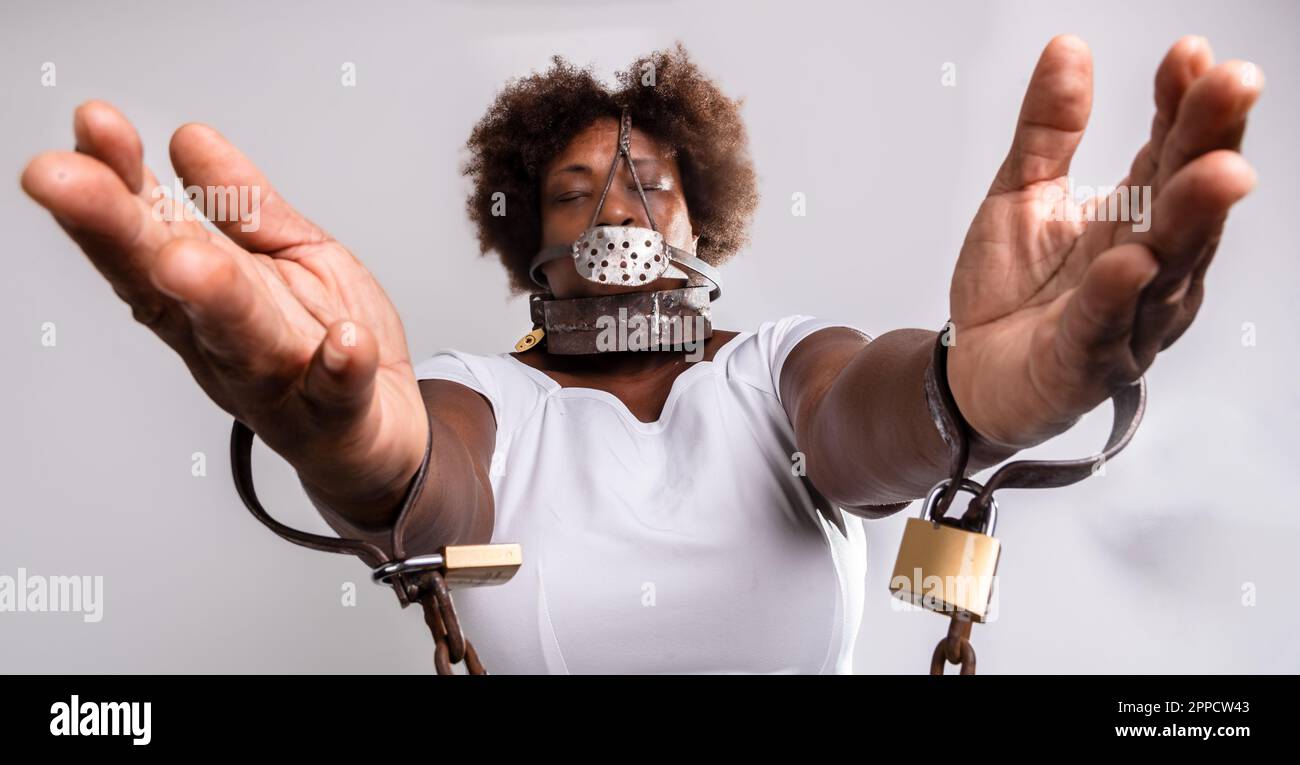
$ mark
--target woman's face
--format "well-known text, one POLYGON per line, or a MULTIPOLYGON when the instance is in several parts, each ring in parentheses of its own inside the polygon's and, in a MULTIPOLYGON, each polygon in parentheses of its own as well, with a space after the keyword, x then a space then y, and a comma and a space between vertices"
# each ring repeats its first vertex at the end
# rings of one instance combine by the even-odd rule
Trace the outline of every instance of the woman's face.
MULTIPOLYGON (((615 118, 600 118, 583 130, 549 163, 542 177, 541 201, 543 247, 574 242, 589 226, 617 148, 619 124, 615 118)), ((653 137, 634 128, 631 132, 630 152, 657 227, 668 244, 694 254, 696 241, 681 184, 679 166, 668 149, 653 137)), ((553 296, 562 299, 675 288, 683 285, 685 280, 664 278, 634 286, 601 285, 579 276, 572 258, 562 258, 542 267, 553 296)), ((651 227, 626 163, 620 162, 596 225, 651 227)))

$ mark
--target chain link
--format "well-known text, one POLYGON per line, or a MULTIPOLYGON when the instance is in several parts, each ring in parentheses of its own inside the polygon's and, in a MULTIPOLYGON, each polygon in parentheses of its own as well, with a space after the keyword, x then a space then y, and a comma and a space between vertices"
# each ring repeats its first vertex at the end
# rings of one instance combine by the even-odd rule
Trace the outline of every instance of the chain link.
POLYGON ((441 574, 435 569, 414 574, 405 586, 408 601, 420 603, 425 619, 435 644, 434 665, 438 675, 455 675, 454 665, 463 663, 467 674, 478 675, 487 674, 473 646, 463 633, 450 592, 441 574))
POLYGON ((930 671, 930 675, 944 675, 945 663, 959 664, 961 675, 976 675, 976 657, 974 649, 969 639, 972 626, 969 614, 958 612, 952 615, 947 636, 939 641, 932 656, 930 671))

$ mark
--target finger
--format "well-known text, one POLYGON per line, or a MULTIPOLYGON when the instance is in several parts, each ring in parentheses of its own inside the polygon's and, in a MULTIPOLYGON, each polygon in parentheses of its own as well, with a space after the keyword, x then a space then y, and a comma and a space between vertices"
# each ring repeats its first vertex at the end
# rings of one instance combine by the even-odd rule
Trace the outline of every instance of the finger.
MULTIPOLYGON (((328 236, 278 195, 255 165, 215 130, 205 125, 188 124, 175 131, 170 146, 171 158, 177 173, 187 186, 197 186, 204 190, 214 190, 214 198, 229 198, 232 188, 237 199, 246 200, 246 204, 226 205, 225 215, 214 209, 203 210, 209 220, 234 241, 252 251, 281 255, 283 250, 304 244, 328 241, 328 236)), ((199 201, 201 210, 209 196, 205 193, 199 201)))
POLYGON ((1229 209, 1253 188, 1256 178, 1253 168, 1236 151, 1220 150, 1198 158, 1174 175, 1165 191, 1156 199, 1150 238, 1161 265, 1160 272, 1147 288, 1140 306, 1131 343, 1136 358, 1149 360, 1183 334, 1198 310, 1203 294, 1203 278, 1216 250, 1229 209))
MULTIPOLYGON (((1177 41, 1167 53, 1156 72, 1154 90, 1156 113, 1152 120, 1150 136, 1134 158, 1127 176, 1118 184, 1117 188, 1147 187, 1152 186, 1170 127, 1174 124, 1184 95, 1193 82, 1213 65, 1213 55, 1207 40, 1197 36, 1187 36, 1177 41)), ((1079 251, 1089 256, 1106 251, 1120 241, 1141 241, 1139 237, 1126 236, 1118 222, 1109 216, 1088 219, 1094 221, 1085 229, 1083 244, 1079 251)), ((1086 204, 1095 207, 1101 200, 1095 199, 1086 204)))
POLYGON ((119 175, 98 159, 72 152, 46 152, 33 159, 21 175, 21 184, 26 193, 51 212, 60 224, 79 245, 120 296, 135 308, 152 312, 158 309, 162 297, 149 281, 148 273, 153 254, 166 238, 166 230, 152 224, 148 205, 132 194, 119 175))
POLYGON ((163 247, 150 277, 157 288, 178 302, 193 327, 194 341, 211 363, 234 386, 273 387, 292 380, 302 368, 307 356, 292 342, 294 336, 261 281, 240 260, 249 256, 228 251, 207 242, 189 238, 174 239, 163 247))
POLYGON ((340 320, 331 325, 311 361, 304 380, 304 398, 315 409, 319 423, 326 424, 357 422, 374 400, 375 377, 379 361, 378 344, 372 333, 359 323, 349 320, 340 320))
POLYGON ((1162 301, 1186 287, 1188 277, 1208 251, 1207 246, 1217 240, 1231 206, 1249 193, 1256 183, 1256 174, 1248 162, 1235 150, 1221 149, 1199 157, 1173 175, 1160 195, 1155 198, 1150 215, 1151 228, 1147 236, 1138 235, 1153 248, 1160 262, 1160 273, 1151 285, 1149 298, 1162 301))
POLYGON ((1080 369, 1108 387, 1120 379, 1133 379, 1143 371, 1129 356, 1128 347, 1142 293, 1159 271, 1159 264, 1153 253, 1143 245, 1132 243, 1113 248, 1100 255, 1091 263, 1080 284, 1069 299, 1059 321, 1058 348, 1067 368, 1080 369))
POLYGON ((1168 131, 1175 122, 1180 104, 1189 87, 1213 65, 1213 55, 1208 40, 1199 36, 1186 36, 1177 41, 1169 50, 1157 70, 1154 85, 1154 97, 1157 113, 1153 117, 1149 141, 1135 159, 1125 184, 1145 185, 1155 174, 1168 131))
POLYGON ((107 165, 119 176, 129 191, 149 202, 151 215, 154 221, 165 225, 172 235, 183 235, 214 239, 200 221, 203 217, 185 214, 181 206, 165 198, 165 190, 159 184, 155 176, 143 162, 143 151, 137 131, 117 109, 104 101, 88 101, 77 109, 74 116, 74 130, 78 152, 95 158, 107 165))
POLYGON ((1168 297, 1146 296, 1140 301, 1130 342, 1131 352, 1144 366, 1151 363, 1160 350, 1170 345, 1191 321, 1185 320, 1187 309, 1186 305, 1191 288, 1189 279, 1180 283, 1168 297))
POLYGON ((77 151, 98 159, 112 169, 131 193, 140 194, 143 186, 143 149, 138 133, 126 118, 116 108, 104 101, 92 100, 80 105, 74 113, 74 130, 77 151))
POLYGON ((1257 99, 1264 83, 1263 73, 1254 64, 1238 61, 1229 61, 1216 66, 1196 80, 1187 91, 1159 158, 1155 186, 1159 191, 1180 168, 1203 154, 1219 149, 1236 149, 1240 146, 1249 111, 1257 99))
POLYGON ((1073 155, 1081 139, 1090 114, 1092 91, 1092 60, 1086 44, 1076 36, 1062 35, 1052 39, 1041 55, 1026 92, 1011 148, 990 189, 990 195, 1018 190, 1034 183, 1066 175, 1073 155))
MULTIPOLYGON (((1218 244, 1217 239, 1207 245, 1207 253, 1203 256, 1190 277, 1188 286, 1175 314, 1171 320, 1165 322, 1157 342, 1151 344, 1155 353, 1163 350, 1177 341, 1188 328, 1198 313, 1204 297, 1204 278, 1218 244)), ((1141 314, 1139 314, 1139 331, 1142 325, 1141 314)))

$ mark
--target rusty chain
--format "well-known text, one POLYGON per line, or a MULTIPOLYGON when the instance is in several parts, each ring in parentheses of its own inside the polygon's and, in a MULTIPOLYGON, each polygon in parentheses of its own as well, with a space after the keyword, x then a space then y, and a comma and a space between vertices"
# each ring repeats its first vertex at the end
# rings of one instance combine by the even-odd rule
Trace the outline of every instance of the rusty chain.
MULTIPOLYGON (((403 607, 419 602, 435 644, 434 665, 438 675, 454 675, 453 666, 463 662, 467 674, 487 674, 472 645, 464 635, 446 581, 438 570, 430 568, 396 573, 390 582, 403 607)), ((240 498, 255 518, 285 540, 315 550, 356 555, 373 568, 394 561, 394 556, 369 541, 324 536, 300 531, 277 521, 263 507, 254 490, 251 468, 251 452, 255 432, 236 419, 232 428, 231 445, 231 464, 235 485, 240 498)), ((398 570, 417 559, 405 557, 401 542, 401 532, 423 485, 432 449, 432 431, 430 431, 423 460, 407 491, 394 530, 393 545, 398 570)))
POLYGON ((946 662, 960 665, 960 675, 976 675, 976 655, 970 637, 972 622, 969 615, 963 612, 957 612, 952 615, 947 636, 939 641, 932 656, 930 671, 930 675, 944 675, 946 662))
POLYGON ((463 633, 450 591, 439 571, 431 570, 414 575, 411 581, 406 583, 406 593, 410 602, 418 602, 422 607, 425 619, 435 644, 434 665, 438 675, 455 675, 453 667, 463 661, 468 675, 483 675, 487 674, 473 646, 463 633))

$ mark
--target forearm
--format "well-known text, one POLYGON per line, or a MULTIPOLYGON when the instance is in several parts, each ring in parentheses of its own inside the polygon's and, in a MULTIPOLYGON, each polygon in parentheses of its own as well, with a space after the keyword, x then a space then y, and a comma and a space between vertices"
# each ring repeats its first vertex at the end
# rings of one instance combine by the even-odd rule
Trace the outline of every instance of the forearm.
MULTIPOLYGON (((481 470, 453 429, 438 419, 430 417, 433 447, 428 467, 411 507, 404 544, 408 554, 429 552, 443 545, 486 542, 491 534, 490 524, 485 528, 482 520, 492 518, 492 493, 486 470, 481 470)), ((340 520, 348 528, 389 546, 392 530, 415 478, 415 468, 401 480, 376 490, 355 486, 343 489, 328 488, 299 474, 301 484, 316 508, 337 529, 340 520)))
MULTIPOLYGON (((893 503, 917 498, 950 473, 950 449, 937 428, 927 405, 924 380, 934 352, 936 332, 905 328, 889 332, 872 341, 850 349, 848 336, 832 341, 824 352, 846 359, 824 382, 824 391, 813 391, 798 413, 795 424, 798 443, 807 456, 808 476, 822 493, 844 507, 860 507, 893 503)), ((1013 449, 995 446, 974 436, 968 468, 970 472, 998 463, 1015 453, 1013 449)))

